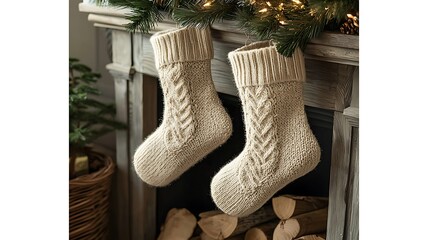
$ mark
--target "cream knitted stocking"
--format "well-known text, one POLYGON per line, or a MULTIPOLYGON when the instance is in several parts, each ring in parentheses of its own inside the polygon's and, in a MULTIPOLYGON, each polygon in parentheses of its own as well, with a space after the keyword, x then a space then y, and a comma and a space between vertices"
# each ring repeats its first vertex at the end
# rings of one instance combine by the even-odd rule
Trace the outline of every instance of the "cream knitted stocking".
POLYGON ((150 40, 154 49, 155 59, 164 96, 164 117, 161 125, 137 149, 134 156, 134 166, 137 173, 144 182, 154 186, 163 186, 167 185, 177 178, 184 172, 228 139, 232 132, 232 123, 221 103, 215 90, 211 75, 211 65, 210 61, 213 57, 213 48, 209 29, 184 28, 160 32, 152 36, 150 40))
POLYGON ((216 205, 225 213, 236 216, 245 216, 254 212, 270 199, 275 193, 291 182, 314 169, 320 160, 320 147, 308 124, 303 101, 302 85, 305 78, 305 70, 303 54, 299 49, 289 59, 277 53, 275 46, 270 46, 270 42, 257 42, 233 51, 228 55, 242 103, 246 130, 246 144, 241 154, 222 168, 213 178, 211 184, 211 195, 216 205))

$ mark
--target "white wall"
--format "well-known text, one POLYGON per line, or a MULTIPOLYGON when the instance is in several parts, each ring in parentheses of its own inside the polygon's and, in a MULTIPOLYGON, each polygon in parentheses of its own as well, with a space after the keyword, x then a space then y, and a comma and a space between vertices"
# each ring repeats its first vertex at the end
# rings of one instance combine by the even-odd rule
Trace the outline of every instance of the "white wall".
MULTIPOLYGON (((102 94, 99 99, 104 102, 110 103, 114 103, 114 84, 113 79, 105 67, 110 61, 108 53, 108 42, 106 38, 106 30, 103 28, 97 28, 93 26, 93 23, 87 21, 88 13, 81 13, 78 9, 78 4, 83 1, 79 0, 69 0, 69 57, 77 58, 82 63, 92 68, 94 72, 98 72, 102 75, 97 84, 98 87, 102 94)), ((97 140, 97 144, 101 145, 113 151, 115 150, 115 136, 113 132, 97 140)))

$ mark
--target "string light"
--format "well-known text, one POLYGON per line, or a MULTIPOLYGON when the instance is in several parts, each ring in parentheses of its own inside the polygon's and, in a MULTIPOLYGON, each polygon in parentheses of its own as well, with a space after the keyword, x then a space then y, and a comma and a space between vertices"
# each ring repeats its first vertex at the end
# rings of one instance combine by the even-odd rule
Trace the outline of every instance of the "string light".
POLYGON ((208 1, 202 6, 204 7, 208 8, 206 7, 211 7, 212 3, 212 1, 208 1))
MULTIPOLYGON (((313 17, 317 14, 317 10, 308 8, 308 0, 245 0, 248 4, 256 7, 256 11, 261 14, 261 18, 267 16, 274 16, 277 21, 279 25, 289 25, 289 20, 287 17, 289 13, 294 13, 302 14, 305 10, 309 15, 313 17)), ((353 18, 353 15, 346 15, 350 18, 353 18)), ((325 7, 324 10, 329 10, 329 7, 325 7)), ((211 1, 207 0, 205 1, 211 1)))

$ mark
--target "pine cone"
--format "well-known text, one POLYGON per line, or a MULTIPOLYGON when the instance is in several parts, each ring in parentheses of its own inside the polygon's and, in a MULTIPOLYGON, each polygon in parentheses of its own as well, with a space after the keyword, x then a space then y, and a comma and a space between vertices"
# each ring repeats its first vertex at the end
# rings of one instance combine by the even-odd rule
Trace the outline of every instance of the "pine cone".
POLYGON ((353 17, 349 17, 341 26, 340 29, 341 33, 351 35, 359 35, 359 22, 358 17, 354 16, 353 17))

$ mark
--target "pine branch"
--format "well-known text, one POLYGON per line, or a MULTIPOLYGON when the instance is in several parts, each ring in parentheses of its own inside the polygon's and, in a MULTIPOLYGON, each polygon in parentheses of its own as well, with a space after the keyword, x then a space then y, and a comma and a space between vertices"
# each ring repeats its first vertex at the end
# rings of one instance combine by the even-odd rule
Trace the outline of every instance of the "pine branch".
POLYGON ((309 41, 320 34, 328 23, 338 23, 346 18, 346 14, 353 10, 358 12, 359 6, 359 0, 301 0, 299 2, 288 0, 271 0, 269 1, 257 0, 251 4, 249 0, 154 0, 154 2, 147 0, 111 0, 110 5, 125 7, 132 9, 132 14, 126 18, 132 21, 127 28, 133 31, 138 30, 145 32, 154 27, 155 23, 163 19, 160 10, 167 10, 174 20, 185 26, 204 27, 223 20, 236 20, 241 28, 249 34, 254 35, 260 39, 273 39, 277 44, 277 50, 282 54, 289 57, 297 46, 304 49, 309 41), (262 7, 268 7, 272 10, 261 11, 262 7), (279 10, 279 4, 282 4, 282 9, 279 10))
POLYGON ((289 57, 293 54, 296 48, 299 47, 304 51, 305 48, 310 39, 314 38, 320 35, 324 28, 324 21, 323 16, 322 18, 314 21, 304 22, 293 22, 289 23, 286 27, 281 27, 277 32, 273 34, 273 39, 276 44, 277 51, 284 56, 289 57))
POLYGON ((147 0, 110 0, 109 3, 110 5, 115 6, 122 8, 130 8, 131 14, 125 17, 132 22, 126 25, 127 29, 133 32, 137 31, 141 31, 143 33, 148 33, 149 30, 154 28, 156 23, 162 20, 162 15, 153 1, 147 0))
POLYGON ((188 3, 184 3, 178 8, 174 9, 172 16, 174 20, 185 26, 202 27, 206 27, 212 24, 217 21, 218 22, 222 20, 229 20, 234 19, 235 13, 238 8, 236 3, 232 1, 219 0, 214 2, 212 6, 208 7, 204 7, 202 2, 199 1, 195 4, 188 3))
POLYGON ((266 40, 271 38, 272 34, 278 30, 279 26, 277 21, 274 16, 270 15, 263 18, 261 18, 255 15, 255 11, 256 10, 249 6, 248 7, 244 7, 239 10, 236 15, 238 20, 239 27, 244 30, 248 34, 257 36, 258 39, 262 40, 266 40))

